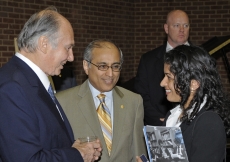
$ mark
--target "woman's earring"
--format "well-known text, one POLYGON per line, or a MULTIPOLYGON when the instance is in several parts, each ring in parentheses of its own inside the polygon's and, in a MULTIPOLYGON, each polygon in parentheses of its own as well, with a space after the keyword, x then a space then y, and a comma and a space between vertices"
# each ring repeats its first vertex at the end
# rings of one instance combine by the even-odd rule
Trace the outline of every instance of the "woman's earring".
POLYGON ((194 91, 192 87, 191 89, 191 93, 195 92, 194 91))

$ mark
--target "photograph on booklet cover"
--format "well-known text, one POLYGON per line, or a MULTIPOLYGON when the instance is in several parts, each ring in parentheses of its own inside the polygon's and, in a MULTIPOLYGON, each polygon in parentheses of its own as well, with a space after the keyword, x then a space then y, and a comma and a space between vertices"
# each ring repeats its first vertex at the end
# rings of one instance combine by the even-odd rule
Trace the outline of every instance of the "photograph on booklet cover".
POLYGON ((180 127, 173 127, 153 126, 144 126, 143 130, 144 132, 148 154, 150 161, 151 162, 161 161, 162 162, 188 162, 188 160, 182 134, 180 127))

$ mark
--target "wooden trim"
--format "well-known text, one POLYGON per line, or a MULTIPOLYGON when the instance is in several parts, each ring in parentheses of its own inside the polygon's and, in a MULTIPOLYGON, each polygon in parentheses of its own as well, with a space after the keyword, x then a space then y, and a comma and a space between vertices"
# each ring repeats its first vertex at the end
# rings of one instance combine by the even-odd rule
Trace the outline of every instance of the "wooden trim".
POLYGON ((230 43, 230 39, 228 39, 228 40, 224 42, 215 48, 210 51, 209 52, 210 56, 211 55, 225 46, 230 43))

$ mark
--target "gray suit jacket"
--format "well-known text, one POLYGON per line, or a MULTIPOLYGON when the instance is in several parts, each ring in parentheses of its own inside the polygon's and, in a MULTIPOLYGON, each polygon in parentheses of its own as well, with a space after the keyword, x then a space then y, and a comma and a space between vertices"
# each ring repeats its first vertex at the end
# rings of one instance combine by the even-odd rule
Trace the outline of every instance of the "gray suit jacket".
POLYGON ((73 130, 75 139, 86 136, 96 135, 100 140, 102 144, 103 149, 101 159, 98 161, 103 162, 135 162, 135 156, 140 155, 144 153, 146 156, 146 150, 143 133, 143 102, 141 96, 125 89, 117 86, 113 90, 114 115, 113 128, 113 134, 111 155, 109 156, 104 138, 102 132, 100 124, 91 92, 87 80, 82 85, 57 93, 57 97, 65 112, 68 118, 73 130))

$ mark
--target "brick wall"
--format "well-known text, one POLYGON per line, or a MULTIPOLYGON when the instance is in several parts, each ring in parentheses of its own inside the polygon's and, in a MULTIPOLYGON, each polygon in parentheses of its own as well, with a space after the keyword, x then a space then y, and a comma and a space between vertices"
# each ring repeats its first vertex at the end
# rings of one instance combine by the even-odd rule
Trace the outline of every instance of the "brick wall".
MULTIPOLYGON (((51 5, 56 6, 61 14, 63 14, 72 24, 75 34, 75 39, 76 45, 73 50, 75 58, 74 62, 67 64, 72 67, 76 74, 78 84, 82 83, 87 77, 82 69, 82 54, 88 43, 95 39, 102 38, 110 39, 120 46, 123 52, 125 61, 121 74, 121 82, 127 81, 135 76, 140 57, 144 53, 162 44, 166 37, 163 28, 167 13, 173 9, 180 9, 184 10, 189 14, 191 26, 190 39, 193 43, 199 45, 203 43, 214 36, 221 36, 230 35, 230 10, 230 0, 184 0, 183 2, 179 0, 163 0, 161 1, 151 0, 67 0, 2 0, 0 2, 0 66, 6 63, 14 53, 13 38, 17 36, 27 19, 34 13, 51 5)), ((225 89, 230 92, 230 86, 226 71, 221 58, 217 60, 219 72, 220 72, 225 89)))
MULTIPOLYGON (((166 36, 163 28, 163 24, 165 23, 167 13, 174 9, 181 9, 187 12, 189 16, 191 25, 190 30, 190 40, 193 44, 200 45, 215 36, 225 36, 230 35, 230 0, 182 0, 164 0, 160 1, 152 0, 135 0, 135 18, 134 16, 135 24, 135 53, 134 74, 135 75, 139 61, 142 54, 162 44, 166 40, 166 36)), ((230 87, 229 80, 227 76, 227 72, 223 63, 222 58, 218 58, 217 63, 218 69, 220 73, 224 88, 228 92, 230 92, 230 87)), ((229 58, 230 61, 230 54, 228 54, 229 58)))
POLYGON ((103 38, 113 40, 123 50, 125 62, 121 76, 121 80, 127 80, 133 76, 133 61, 135 57, 134 52, 134 15, 133 9, 134 3, 129 0, 120 0, 122 1, 113 0, 109 1, 103 0, 98 1, 94 0, 30 0, 1 0, 0 3, 0 66, 6 63, 14 53, 14 49, 13 38, 17 36, 24 24, 32 14, 51 5, 56 6, 61 14, 65 16, 71 23, 73 27, 75 35, 75 45, 74 50, 75 61, 66 65, 73 68, 76 74, 78 84, 82 83, 87 77, 83 71, 82 62, 82 55, 84 50, 88 43, 96 39, 103 38))

